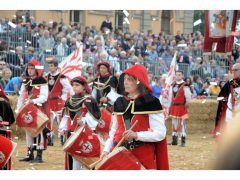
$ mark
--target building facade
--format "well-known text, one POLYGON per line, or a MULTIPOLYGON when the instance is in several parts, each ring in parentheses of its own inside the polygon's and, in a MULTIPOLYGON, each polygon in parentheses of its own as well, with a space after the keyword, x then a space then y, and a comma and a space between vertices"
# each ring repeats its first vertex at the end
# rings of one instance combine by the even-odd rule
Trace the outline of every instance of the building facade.
POLYGON ((25 17, 26 12, 29 18, 33 19, 37 22, 45 21, 49 21, 64 22, 65 24, 78 23, 83 27, 88 26, 96 26, 97 29, 99 29, 103 20, 105 19, 106 15, 110 16, 114 29, 120 28, 124 29, 128 28, 131 32, 136 30, 137 31, 142 31, 146 32, 151 29, 153 33, 157 33, 161 32, 167 34, 176 34, 179 30, 181 33, 188 34, 193 31, 193 16, 194 12, 189 10, 140 10, 128 10, 129 15, 128 18, 130 24, 127 24, 124 20, 125 15, 122 10, 105 10, 107 11, 99 10, 37 10, 25 11, 7 10, 0 10, 0 18, 7 18, 11 20, 18 17, 19 18, 25 17))

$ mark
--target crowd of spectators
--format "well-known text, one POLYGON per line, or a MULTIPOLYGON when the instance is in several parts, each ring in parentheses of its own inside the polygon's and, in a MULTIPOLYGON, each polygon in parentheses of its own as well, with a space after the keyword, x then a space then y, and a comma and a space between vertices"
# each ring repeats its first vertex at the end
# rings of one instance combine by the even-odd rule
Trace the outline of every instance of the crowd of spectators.
MULTIPOLYGON (((0 77, 2 86, 6 87, 10 77, 20 77, 24 69, 26 63, 33 59, 38 59, 43 66, 48 56, 55 56, 60 61, 83 44, 84 60, 90 62, 94 66, 100 61, 109 61, 112 66, 115 73, 121 73, 123 70, 136 63, 140 63, 147 67, 148 71, 153 74, 153 81, 157 84, 161 83, 159 77, 168 72, 172 59, 176 50, 179 51, 177 58, 178 69, 183 70, 185 78, 190 81, 193 93, 197 96, 200 95, 216 95, 219 89, 211 88, 211 83, 219 85, 220 81, 225 81, 225 77, 228 72, 228 61, 226 56, 214 54, 207 56, 203 54, 203 45, 204 37, 199 31, 189 34, 184 34, 179 31, 175 34, 167 34, 160 32, 156 34, 149 30, 148 32, 138 31, 130 31, 126 26, 125 30, 119 29, 114 29, 110 20, 107 16, 99 29, 95 25, 83 27, 78 23, 66 24, 62 22, 35 22, 33 19, 24 23, 18 23, 12 19, 12 23, 16 24, 15 28, 8 25, 8 19, 0 19, 0 77), (5 64, 5 70, 1 64, 5 64)), ((239 61, 239 56, 240 48, 233 48, 232 58, 234 62, 239 61)), ((159 95, 159 86, 154 87, 159 95)), ((85 68, 84 71, 90 71, 85 68)), ((92 75, 95 75, 94 69, 92 75)))

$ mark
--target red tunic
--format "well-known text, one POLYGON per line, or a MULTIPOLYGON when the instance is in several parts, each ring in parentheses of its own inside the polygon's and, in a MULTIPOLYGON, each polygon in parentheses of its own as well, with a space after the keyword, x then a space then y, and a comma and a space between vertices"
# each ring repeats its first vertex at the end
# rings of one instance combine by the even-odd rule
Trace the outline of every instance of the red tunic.
MULTIPOLYGON (((175 96, 174 97, 174 92, 172 96, 172 101, 169 111, 169 116, 173 118, 187 119, 188 118, 188 114, 186 104, 186 100, 184 92, 184 89, 185 83, 182 83, 177 92, 175 96)), ((172 86, 175 87, 175 86, 176 85, 172 86)))
MULTIPOLYGON (((134 156, 138 157, 137 158, 142 164, 145 168, 150 169, 157 169, 155 156, 154 149, 155 151, 154 144, 152 143, 147 143, 143 145, 133 149, 134 150, 130 150, 134 156)), ((139 121, 136 125, 132 130, 135 132, 146 131, 148 131, 150 127, 149 124, 149 116, 144 114, 143 115, 137 114, 133 116, 133 117, 130 125, 135 124, 133 123, 137 120, 139 121)), ((123 118, 123 116, 119 115, 117 115, 118 128, 114 136, 114 142, 118 143, 121 140, 123 132, 126 130, 123 118)))
POLYGON ((61 76, 63 75, 59 74, 54 84, 52 90, 51 88, 51 91, 49 87, 50 92, 49 93, 48 100, 49 106, 52 111, 60 111, 62 110, 64 106, 64 102, 61 98, 63 86, 62 85, 60 82, 61 76))
MULTIPOLYGON (((35 99, 39 97, 40 93, 41 85, 34 85, 32 88, 32 94, 31 99, 35 99)), ((37 109, 40 109, 43 113, 47 114, 47 109, 46 105, 45 107, 46 103, 43 103, 42 106, 37 105, 39 104, 33 104, 39 108, 37 109)), ((27 85, 25 85, 25 93, 27 93, 27 85)), ((30 95, 27 95, 23 98, 25 99, 30 95)))

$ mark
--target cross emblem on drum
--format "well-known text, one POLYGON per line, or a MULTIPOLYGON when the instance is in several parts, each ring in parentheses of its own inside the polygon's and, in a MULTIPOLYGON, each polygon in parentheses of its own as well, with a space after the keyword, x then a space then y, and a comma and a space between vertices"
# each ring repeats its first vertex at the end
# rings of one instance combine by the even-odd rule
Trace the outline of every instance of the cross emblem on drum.
POLYGON ((27 123, 31 123, 33 119, 32 115, 30 114, 26 114, 24 117, 24 122, 27 123))
POLYGON ((81 150, 85 153, 90 153, 91 152, 93 148, 91 143, 88 141, 84 142, 86 143, 82 143, 81 148, 81 150))

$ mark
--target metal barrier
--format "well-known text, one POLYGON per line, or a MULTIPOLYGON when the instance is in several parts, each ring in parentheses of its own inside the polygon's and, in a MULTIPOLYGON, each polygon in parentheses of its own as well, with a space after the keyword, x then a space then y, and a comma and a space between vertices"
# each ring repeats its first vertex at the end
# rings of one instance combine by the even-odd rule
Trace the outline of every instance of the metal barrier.
POLYGON ((184 77, 194 76, 197 75, 203 80, 205 80, 211 78, 215 78, 219 77, 220 79, 224 79, 224 75, 228 73, 229 71, 229 66, 212 65, 208 64, 206 65, 202 65, 197 68, 193 68, 191 65, 182 63, 178 63, 177 66, 178 66, 177 68, 178 70, 182 70, 184 73, 184 77))
MULTIPOLYGON (((25 64, 32 59, 38 59, 44 67, 44 71, 47 72, 48 68, 46 59, 53 56, 52 54, 48 54, 40 52, 36 52, 33 54, 24 53, 22 56, 23 58, 23 63, 21 61, 16 53, 10 51, 6 52, 0 52, 0 59, 6 62, 12 71, 13 77, 20 76, 25 69, 25 64)), ((220 77, 222 80, 224 76, 229 70, 229 66, 211 65, 209 64, 205 66, 201 65, 198 69, 192 67, 192 65, 181 63, 177 63, 177 69, 183 71, 185 77, 193 76, 198 75, 204 80, 207 78, 213 78, 220 77)), ((112 67, 114 73, 116 72, 123 71, 136 63, 139 63, 145 66, 149 73, 155 76, 159 76, 161 74, 167 73, 168 71, 167 67, 158 62, 153 62, 151 63, 146 61, 138 62, 134 61, 130 59, 123 59, 118 61, 109 61, 112 67)), ((96 73, 96 66, 98 62, 95 57, 93 53, 83 53, 83 61, 87 65, 92 65, 95 73, 96 73)), ((58 61, 59 63, 68 56, 59 56, 53 55, 58 61)))

